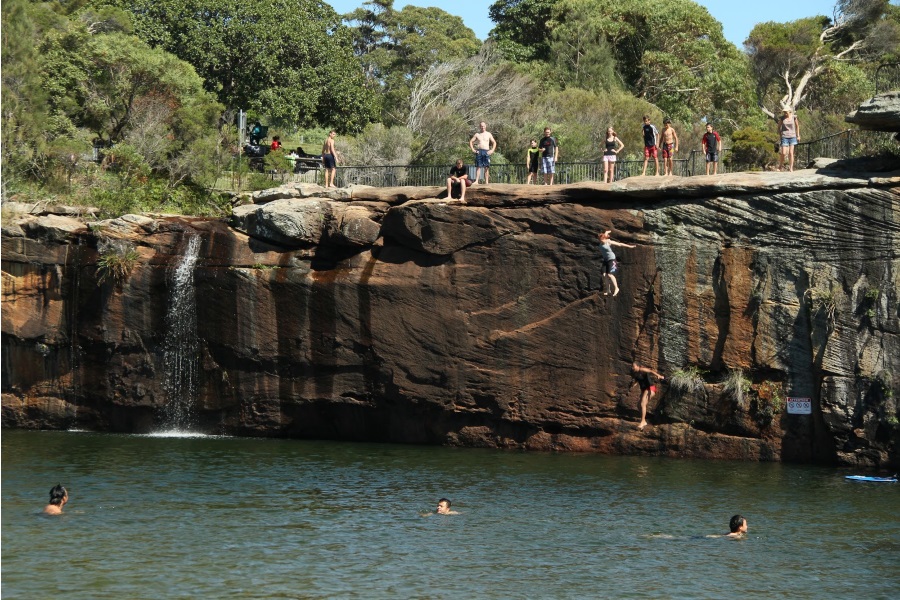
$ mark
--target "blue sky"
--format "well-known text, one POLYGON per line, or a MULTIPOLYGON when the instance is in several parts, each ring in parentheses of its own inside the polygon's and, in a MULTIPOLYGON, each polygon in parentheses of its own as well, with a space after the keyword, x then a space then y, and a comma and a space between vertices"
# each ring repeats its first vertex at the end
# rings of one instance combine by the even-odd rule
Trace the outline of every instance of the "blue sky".
MULTIPOLYGON (((726 38, 742 49, 744 41, 755 24, 764 21, 784 22, 821 14, 831 16, 835 2, 831 0, 751 0, 749 5, 740 0, 694 0, 708 9, 712 16, 722 23, 726 38)), ((399 9, 408 4, 419 6, 435 6, 462 18, 465 24, 474 31, 477 37, 484 40, 493 26, 487 11, 494 0, 420 0, 409 2, 402 0, 395 0, 394 6, 399 9)), ((347 13, 362 5, 364 0, 324 0, 339 13, 347 13)), ((891 4, 897 4, 900 0, 892 0, 891 4)))

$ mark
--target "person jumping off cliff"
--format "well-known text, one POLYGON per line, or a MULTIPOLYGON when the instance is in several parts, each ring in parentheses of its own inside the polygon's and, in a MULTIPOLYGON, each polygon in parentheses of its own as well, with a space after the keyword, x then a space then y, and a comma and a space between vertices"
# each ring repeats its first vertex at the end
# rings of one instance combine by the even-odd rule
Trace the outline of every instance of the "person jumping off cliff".
POLYGON ((611 231, 607 230, 599 235, 601 256, 603 263, 601 272, 604 280, 603 290, 603 295, 609 295, 610 286, 612 291, 612 296, 616 296, 620 292, 614 273, 618 272, 618 265, 615 254, 612 250, 611 245, 620 246, 628 248, 635 248, 636 246, 620 242, 612 241, 610 235, 611 231))

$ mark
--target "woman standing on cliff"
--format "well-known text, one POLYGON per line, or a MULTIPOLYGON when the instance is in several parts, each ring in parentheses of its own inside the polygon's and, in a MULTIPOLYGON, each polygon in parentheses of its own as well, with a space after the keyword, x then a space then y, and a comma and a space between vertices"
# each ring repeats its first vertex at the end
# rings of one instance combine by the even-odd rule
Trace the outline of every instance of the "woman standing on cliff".
POLYGON ((604 170, 603 177, 601 182, 612 183, 615 177, 615 170, 617 155, 624 147, 624 143, 618 138, 616 133, 612 127, 609 127, 606 132, 605 147, 604 153, 602 158, 604 170))
POLYGON ((618 271, 618 266, 615 255, 610 246, 620 246, 628 248, 635 248, 636 246, 620 242, 612 241, 610 235, 611 231, 607 230, 599 235, 601 257, 603 262, 602 273, 603 278, 609 282, 604 284, 603 295, 609 295, 609 287, 608 283, 611 283, 612 291, 612 296, 616 296, 619 292, 619 288, 614 273, 618 271))

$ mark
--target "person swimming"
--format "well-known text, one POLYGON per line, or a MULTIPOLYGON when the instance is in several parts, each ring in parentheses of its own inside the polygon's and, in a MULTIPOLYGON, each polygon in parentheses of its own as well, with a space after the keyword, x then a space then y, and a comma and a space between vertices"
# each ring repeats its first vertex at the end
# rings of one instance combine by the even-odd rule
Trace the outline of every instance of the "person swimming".
POLYGON ((729 524, 730 532, 725 537, 742 537, 747 533, 748 529, 747 520, 741 515, 737 514, 732 517, 729 524))
POLYGON ((49 503, 43 510, 43 514, 52 515, 57 515, 62 514, 62 508, 68 501, 68 494, 66 488, 59 484, 58 484, 52 488, 49 493, 50 496, 49 503))
POLYGON ((435 514, 446 515, 458 515, 459 513, 450 509, 451 503, 449 499, 445 498, 441 498, 438 503, 435 514))

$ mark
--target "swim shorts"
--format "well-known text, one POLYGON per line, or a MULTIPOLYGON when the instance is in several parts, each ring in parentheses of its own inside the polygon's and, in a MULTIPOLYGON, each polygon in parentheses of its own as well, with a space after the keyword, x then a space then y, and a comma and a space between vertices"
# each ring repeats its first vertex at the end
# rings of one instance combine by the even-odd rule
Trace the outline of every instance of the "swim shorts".
POLYGON ((603 161, 606 162, 616 162, 617 155, 613 154, 612 155, 608 155, 604 154, 603 157, 603 161))
POLYGON ((662 156, 665 160, 665 158, 672 158, 673 156, 674 143, 664 143, 662 146, 662 156))
POLYGON ((657 158, 658 154, 657 153, 657 146, 644 146, 644 154, 645 158, 657 158))
POLYGON ((706 162, 717 162, 719 161, 718 152, 714 151, 709 151, 707 152, 706 153, 706 162))
POLYGON ((551 174, 555 173, 555 160, 551 157, 542 157, 542 172, 545 174, 551 174))
POLYGON ((529 166, 529 173, 538 173, 540 159, 532 159, 529 166))
POLYGON ((476 168, 488 168, 490 165, 490 156, 488 150, 482 149, 476 150, 476 168))
POLYGON ((330 153, 326 153, 322 155, 323 161, 323 165, 325 169, 336 169, 336 163, 335 156, 330 153))
POLYGON ((613 260, 605 261, 601 270, 601 274, 605 273, 608 274, 614 274, 618 269, 618 263, 614 258, 613 260))

